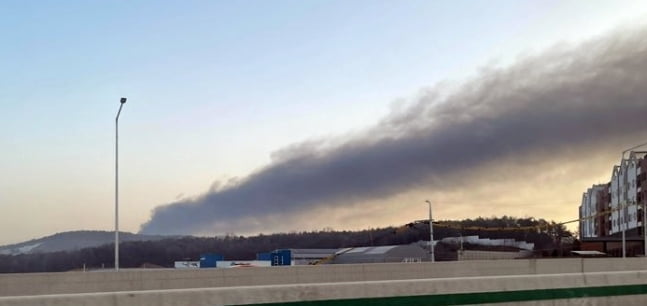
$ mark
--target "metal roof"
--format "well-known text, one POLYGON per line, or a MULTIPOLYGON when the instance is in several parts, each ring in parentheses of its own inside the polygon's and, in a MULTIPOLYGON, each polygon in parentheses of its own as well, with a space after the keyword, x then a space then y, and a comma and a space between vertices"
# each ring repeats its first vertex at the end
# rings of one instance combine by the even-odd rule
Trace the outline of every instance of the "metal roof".
POLYGON ((422 260, 427 258, 427 252, 418 245, 391 245, 387 246, 367 247, 360 247, 340 250, 332 260, 332 263, 361 263, 384 262, 401 262, 406 259, 422 260))
POLYGON ((323 258, 331 255, 336 253, 339 249, 289 249, 291 252, 291 256, 294 258, 323 258))

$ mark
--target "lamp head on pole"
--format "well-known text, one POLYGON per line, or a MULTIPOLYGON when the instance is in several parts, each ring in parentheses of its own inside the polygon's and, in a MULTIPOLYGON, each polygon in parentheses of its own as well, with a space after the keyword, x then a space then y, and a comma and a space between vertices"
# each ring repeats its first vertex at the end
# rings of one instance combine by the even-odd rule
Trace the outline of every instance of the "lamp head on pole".
POLYGON ((120 103, 122 104, 126 103, 127 99, 128 98, 123 97, 120 99, 120 103))

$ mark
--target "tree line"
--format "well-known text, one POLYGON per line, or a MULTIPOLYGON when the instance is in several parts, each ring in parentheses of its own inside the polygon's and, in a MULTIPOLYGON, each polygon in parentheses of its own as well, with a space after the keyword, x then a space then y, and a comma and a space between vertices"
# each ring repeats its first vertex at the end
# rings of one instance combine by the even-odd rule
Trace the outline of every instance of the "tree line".
MULTIPOLYGON (((247 237, 230 234, 223 237, 185 237, 164 239, 155 241, 128 241, 120 244, 120 266, 124 268, 134 268, 149 265, 172 267, 175 261, 184 260, 199 260, 201 254, 212 253, 222 254, 228 260, 250 260, 256 258, 256 254, 283 248, 339 248, 407 244, 429 239, 429 222, 419 221, 396 227, 379 228, 356 231, 337 231, 330 229, 323 230, 272 234, 268 235, 262 234, 247 237)), ((544 251, 544 255, 556 255, 552 252, 560 248, 560 238, 573 236, 564 226, 552 222, 554 226, 549 229, 534 231, 501 230, 497 231, 462 230, 461 227, 512 228, 516 227, 552 224, 544 219, 504 217, 468 219, 459 221, 445 221, 439 223, 453 223, 453 227, 434 227, 434 240, 450 237, 473 235, 493 239, 508 238, 535 243, 535 248, 544 251)), ((102 246, 72 251, 15 255, 0 255, 0 273, 50 272, 89 269, 114 268, 114 243, 102 246)))

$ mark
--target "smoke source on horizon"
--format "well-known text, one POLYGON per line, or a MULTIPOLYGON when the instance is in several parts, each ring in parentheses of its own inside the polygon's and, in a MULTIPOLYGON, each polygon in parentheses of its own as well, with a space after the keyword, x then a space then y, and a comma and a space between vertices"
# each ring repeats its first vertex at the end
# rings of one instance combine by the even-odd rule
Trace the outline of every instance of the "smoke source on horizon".
MULTIPOLYGON (((370 201, 396 195, 422 186, 433 188, 438 178, 485 165, 514 155, 535 151, 545 152, 547 158, 563 149, 603 145, 612 139, 638 137, 647 129, 647 39, 647 29, 637 27, 613 32, 606 36, 574 46, 553 48, 538 55, 523 59, 505 68, 486 69, 474 78, 450 90, 439 87, 428 90, 407 107, 388 116, 366 132, 348 139, 303 143, 283 150, 272 163, 243 179, 219 189, 213 189, 200 196, 157 207, 152 213, 151 219, 141 226, 141 232, 159 234, 187 234, 205 232, 223 232, 238 220, 260 218, 269 215, 305 212, 324 206, 333 209, 341 207, 348 201, 370 201)), ((226 232, 241 230, 234 228, 226 232)))

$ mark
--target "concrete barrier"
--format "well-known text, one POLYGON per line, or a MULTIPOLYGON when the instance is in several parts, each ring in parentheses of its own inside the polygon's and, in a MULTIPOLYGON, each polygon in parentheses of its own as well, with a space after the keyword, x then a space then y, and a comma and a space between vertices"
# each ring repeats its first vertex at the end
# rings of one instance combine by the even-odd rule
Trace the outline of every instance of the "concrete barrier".
POLYGON ((647 258, 571 258, 567 259, 544 259, 419 263, 398 263, 301 266, 218 269, 180 270, 169 269, 155 270, 129 270, 97 272, 34 273, 30 274, 0 274, 0 296, 14 296, 75 293, 177 289, 290 284, 367 281, 440 278, 482 276, 594 272, 599 271, 615 271, 642 270, 647 268, 647 258))
POLYGON ((492 276, 376 281, 346 282, 303 284, 252 286, 113 292, 47 295, 20 297, 0 297, 0 306, 8 306, 41 305, 45 306, 66 305, 118 306, 133 305, 147 306, 182 305, 234 305, 257 304, 283 305, 292 303, 296 306, 305 301, 310 305, 362 305, 376 303, 383 305, 457 305, 505 302, 517 304, 522 303, 531 305, 548 303, 566 305, 606 305, 623 301, 623 306, 636 305, 644 305, 647 300, 647 271, 626 271, 622 272, 601 272, 535 275, 492 276))

